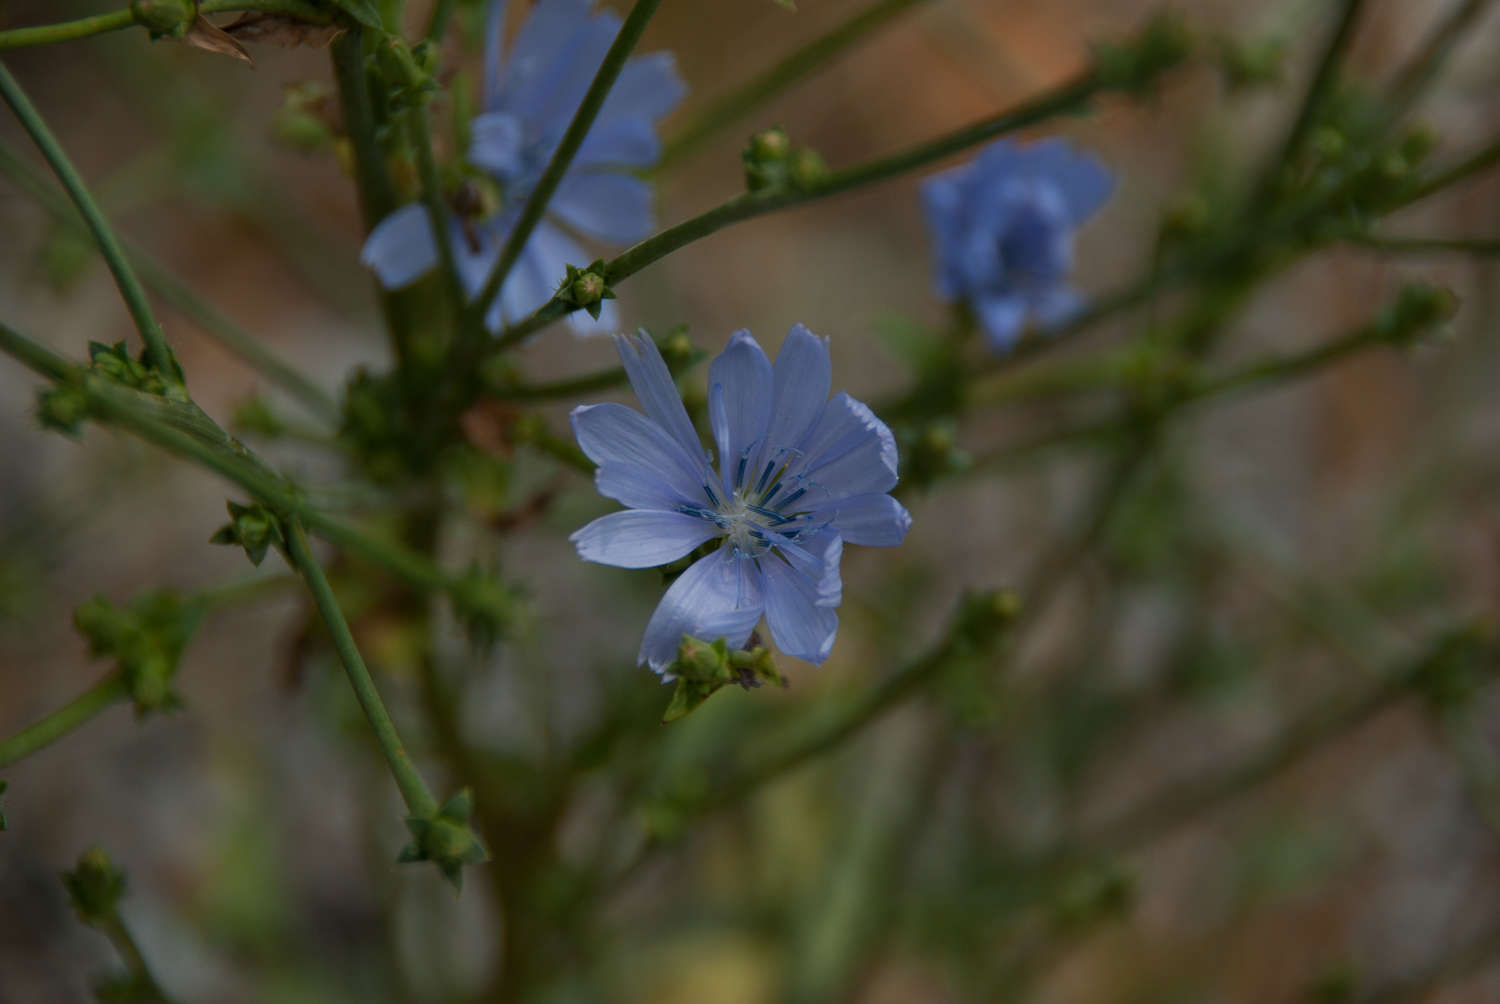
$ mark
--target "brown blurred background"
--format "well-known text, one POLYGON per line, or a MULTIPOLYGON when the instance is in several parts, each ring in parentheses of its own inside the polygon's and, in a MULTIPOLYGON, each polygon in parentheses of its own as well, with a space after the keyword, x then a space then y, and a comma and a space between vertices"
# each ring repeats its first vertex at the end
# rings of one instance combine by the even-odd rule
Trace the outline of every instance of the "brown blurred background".
MULTIPOLYGON (((1122 918, 1061 938, 1037 920, 1001 924, 1007 872, 982 873, 986 853, 1036 845, 1264 745, 1303 709, 1364 682, 1453 615, 1495 613, 1500 576, 1497 272, 1492 261, 1320 253, 1266 287, 1237 322, 1222 360, 1308 345, 1360 323, 1409 276, 1449 285, 1463 301, 1449 338, 1407 354, 1373 353, 1312 380, 1197 412, 1178 429, 1157 488, 1186 492, 1191 524, 1151 525, 1152 573, 1122 574, 1111 556, 1090 556, 1013 664, 1021 694, 1056 672, 1086 681, 1085 696, 1148 699, 1123 726, 1098 725, 1020 696, 974 716, 915 708, 882 723, 837 757, 791 775, 731 814, 699 823, 682 846, 641 873, 601 918, 610 1000, 761 1003, 791 996, 868 1001, 1232 1002, 1357 999, 1410 980, 1500 923, 1500 814, 1492 768, 1500 737, 1500 693, 1480 692, 1474 733, 1458 743, 1413 701, 1400 702, 1263 783, 1132 851, 1135 904, 1122 918), (926 800, 894 887, 865 895, 870 878, 844 866, 922 789, 926 800), (1195 695, 1160 694, 1189 627, 1209 637, 1225 679, 1195 695), (1218 570, 1201 590, 1182 586, 1180 566, 1206 559, 1218 570), (878 933, 851 957, 842 940, 864 924, 878 933)), ((4 773, 11 830, 0 836, 0 1002, 79 1001, 115 961, 106 941, 74 921, 55 875, 98 842, 130 873, 126 913, 166 987, 184 1001, 458 1000, 482 987, 494 968, 495 914, 476 885, 457 898, 424 871, 392 868, 400 806, 328 659, 296 667, 307 604, 291 590, 211 616, 187 652, 179 682, 188 709, 138 723, 121 707, 4 773)), ((217 306, 331 390, 357 365, 386 366, 351 184, 332 156, 297 154, 271 138, 286 84, 332 80, 325 51, 255 47, 255 69, 130 32, 5 56, 121 230, 150 248, 217 306)), ((91 427, 78 443, 36 428, 33 376, 9 363, 0 369, 0 735, 33 721, 98 679, 70 611, 95 593, 120 602, 149 587, 192 589, 245 576, 243 555, 204 544, 222 520, 226 485, 128 437, 91 427)), ((880 30, 682 162, 659 187, 659 222, 682 220, 738 191, 743 135, 776 122, 839 167, 947 131, 1059 81, 1085 63, 1088 41, 1120 36, 1155 8, 1144 3, 930 0, 880 30)), ((903 318, 941 328, 913 176, 742 225, 696 244, 621 288, 623 318, 660 329, 687 322, 695 343, 716 353, 734 328, 749 327, 771 351, 794 321, 831 336, 837 385, 869 400, 900 388, 903 365, 879 333, 903 318)), ((718 696, 672 740, 679 760, 746 701, 775 716, 877 677, 929 640, 964 587, 1018 585, 1050 539, 1072 525, 1093 468, 1067 457, 955 481, 909 501, 916 521, 901 551, 849 554, 840 645, 822 671, 793 665, 791 691, 718 696)), ((1118 172, 1118 194, 1079 237, 1078 286, 1101 293, 1144 269, 1162 208, 1194 178, 1247 179, 1283 128, 1329 24, 1328 4, 1199 2, 1180 7, 1200 32, 1287 38, 1284 85, 1231 97, 1207 68, 1185 70, 1142 105, 1109 98, 1092 115, 1050 123, 1118 172)), ((496 754, 530 756, 575 733, 613 685, 654 688, 628 661, 660 587, 640 576, 577 562, 565 534, 605 506, 576 478, 549 517, 484 554, 534 592, 528 629, 469 690, 471 733, 496 754)), ((0 179, 0 300, 5 321, 71 356, 131 333, 106 269, 0 179)), ((665 133, 715 96, 849 16, 864 0, 803 0, 797 14, 758 0, 664 4, 641 50, 673 49, 692 93, 665 133)), ((1500 14, 1472 30, 1419 113, 1441 133, 1440 156, 1476 148, 1500 131, 1500 14)), ((1452 3, 1371 0, 1352 54, 1353 73, 1387 76, 1452 3)), ((163 315, 200 405, 222 420, 262 382, 178 315, 163 315)), ((1390 230, 1424 235, 1500 236, 1500 184, 1486 176, 1403 214, 1390 230)), ((538 379, 608 366, 611 347, 555 329, 522 354, 538 379)), ((1417 1000, 1500 1001, 1500 948, 1489 954, 1417 1000)), ((1005 408, 962 430, 974 450, 1054 420, 1045 408, 1005 408)), ((321 485, 337 481, 337 462, 316 446, 278 443, 263 452, 321 485)), ((0 10, 0 28, 97 12, 98 4, 13 1, 0 10)), ((375 626, 363 640, 398 703, 411 681, 375 626)), ((563 838, 588 846, 594 821, 582 811, 563 838)), ((15 122, 0 116, 0 141, 32 154, 15 122)), ((1086 344, 1115 343, 1132 329, 1114 323, 1086 344)))

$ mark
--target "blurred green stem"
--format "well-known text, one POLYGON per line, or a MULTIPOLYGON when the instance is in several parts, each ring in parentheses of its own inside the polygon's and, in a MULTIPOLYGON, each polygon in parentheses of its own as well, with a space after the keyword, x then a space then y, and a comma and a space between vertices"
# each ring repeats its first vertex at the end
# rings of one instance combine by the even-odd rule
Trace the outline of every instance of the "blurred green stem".
POLYGON ((1426 42, 1396 76, 1389 90, 1389 117, 1395 119, 1409 109, 1436 78, 1456 46, 1491 4, 1492 0, 1463 0, 1437 27, 1426 42))
POLYGON ((319 563, 311 552, 305 531, 295 519, 288 522, 285 528, 288 553, 294 567, 303 577, 330 635, 356 697, 374 733, 412 817, 431 818, 436 812, 438 804, 408 755, 356 645, 348 624, 319 563))
POLYGON ((925 0, 876 0, 838 26, 789 55, 734 90, 710 102, 664 146, 662 155, 653 173, 663 173, 680 160, 692 154, 710 138, 749 113, 899 14, 925 0))
POLYGON ((166 400, 125 388, 90 373, 0 323, 0 350, 45 376, 81 389, 88 397, 90 417, 117 426, 225 477, 271 508, 296 519, 323 538, 353 552, 421 589, 451 591, 457 582, 425 556, 324 513, 307 504, 298 488, 259 460, 191 404, 166 400))
MULTIPOLYGON (((134 26, 139 22, 132 7, 114 12, 90 16, 60 23, 0 31, 0 51, 65 42, 134 26)), ((197 8, 200 15, 236 11, 251 11, 280 14, 316 24, 327 24, 330 18, 329 9, 301 0, 201 0, 197 8)))
POLYGON ((106 916, 99 919, 94 926, 106 936, 120 956, 131 976, 129 1000, 138 1004, 170 1004, 171 1000, 157 981, 138 943, 115 908, 106 916))
POLYGON ((482 332, 490 308, 572 162, 627 61, 662 0, 637 0, 621 26, 556 149, 528 198, 486 282, 473 302, 470 312, 470 322, 475 331, 482 332))
MULTIPOLYGON (((146 284, 164 301, 202 328, 204 332, 273 383, 279 385, 324 421, 335 423, 339 420, 339 405, 329 394, 265 346, 261 340, 237 325, 134 242, 123 240, 126 252, 146 284)), ((70 227, 84 228, 73 207, 35 170, 6 145, 0 143, 0 173, 8 176, 33 199, 58 223, 70 227)))
POLYGON ((0 743, 0 767, 4 767, 34 753, 78 728, 112 705, 128 700, 129 694, 122 674, 113 672, 87 691, 66 705, 0 743))
POLYGON ((175 382, 177 372, 160 326, 153 316, 147 295, 131 267, 112 229, 59 144, 8 69, 0 64, 0 93, 38 147, 77 207, 97 242, 140 335, 148 350, 153 365, 165 380, 175 382))
POLYGON ((1382 253, 1409 255, 1421 255, 1425 254, 1444 255, 1448 254, 1478 257, 1500 257, 1500 239, 1490 238, 1447 238, 1387 237, 1375 235, 1357 235, 1343 239, 1344 243, 1382 253))
POLYGON ((1292 170, 1305 143, 1323 111, 1337 83, 1339 67, 1351 41, 1365 0, 1343 0, 1338 22, 1326 46, 1294 119, 1278 150, 1263 167, 1255 190, 1247 204, 1248 215, 1258 215, 1273 201, 1277 189, 1288 170, 1292 170))

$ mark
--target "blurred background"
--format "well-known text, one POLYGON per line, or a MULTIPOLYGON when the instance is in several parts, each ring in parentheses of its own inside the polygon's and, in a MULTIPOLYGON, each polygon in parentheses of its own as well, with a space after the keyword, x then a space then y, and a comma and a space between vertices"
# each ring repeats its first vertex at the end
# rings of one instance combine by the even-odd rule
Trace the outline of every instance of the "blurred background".
MULTIPOLYGON (((730 756, 860 692, 930 647, 965 588, 1024 587, 1090 517, 1108 466, 1091 450, 1056 450, 952 477, 904 496, 915 522, 903 548, 848 553, 839 645, 821 670, 783 659, 789 690, 726 690, 681 723, 656 724, 670 692, 631 661, 661 577, 580 563, 565 536, 609 507, 586 479, 525 450, 504 451, 487 482, 500 504, 469 500, 473 529, 450 532, 444 558, 497 565, 531 594, 520 633, 483 659, 452 637, 465 734, 524 813, 566 786, 528 895, 544 913, 603 861, 609 874, 539 954, 536 1001, 1211 1002, 1500 999, 1500 688, 1479 683, 1449 702, 1382 686, 1454 624, 1490 621, 1500 600, 1500 333, 1495 258, 1343 249, 1314 254, 1262 286, 1223 332, 1218 363, 1307 348, 1361 325, 1411 277, 1450 287, 1462 303, 1445 336, 1407 351, 1368 352, 1308 379, 1210 404, 1177 420, 1118 496, 1010 651, 931 686, 842 745, 713 812, 679 811, 730 756), (540 497, 536 513, 499 533, 491 516, 540 497), (1079 846, 1078 867, 1056 868, 1057 848, 1079 846), (597 757, 577 750, 613 722, 597 757)), ((0 1002, 81 1001, 118 962, 105 939, 73 918, 57 874, 97 843, 130 875, 123 915, 175 999, 233 1002, 468 1000, 486 997, 501 967, 504 914, 480 865, 458 897, 423 866, 394 866, 404 813, 303 594, 291 583, 211 614, 186 651, 178 683, 186 709, 137 721, 123 705, 3 773, 10 829, 0 836, 0 1002)), ((333 152, 298 150, 280 127, 288 87, 333 85, 326 50, 254 46, 255 68, 130 31, 5 56, 120 230, 330 392, 357 366, 388 367, 352 184, 333 152)), ((244 580, 240 551, 204 546, 224 518, 225 484, 123 434, 91 426, 77 443, 37 428, 33 375, 6 361, 0 375, 0 736, 42 717, 104 674, 71 624, 80 602, 244 580)), ((1156 8, 1137 2, 936 0, 917 4, 670 167, 658 185, 658 222, 683 220, 740 191, 743 137, 775 123, 839 167, 901 148, 1009 106, 1081 69, 1092 41, 1121 37, 1156 8)), ((933 291, 916 175, 730 228, 621 286, 623 320, 661 332, 679 324, 710 354, 747 326, 771 352, 794 321, 831 337, 836 387, 879 403, 909 384, 908 344, 951 323, 933 291)), ((1148 267, 1162 216, 1190 186, 1209 192, 1247 185, 1286 127, 1332 22, 1335 3, 1202 1, 1180 6, 1198 35, 1285 42, 1282 82, 1232 93, 1207 65, 1175 72, 1149 100, 1112 99, 1030 134, 1065 135, 1118 173, 1117 195, 1079 234, 1076 285, 1094 295, 1118 288, 1148 267)), ((0 176, 0 298, 4 320, 67 355, 132 336, 128 317, 92 246, 0 176)), ((670 137, 710 101, 864 8, 865 0, 803 0, 798 9, 739 1, 663 5, 639 51, 673 50, 691 95, 662 131, 670 137)), ((1500 133, 1500 11, 1477 17, 1415 113, 1438 133, 1437 157, 1463 155, 1500 133)), ((441 779, 401 627, 360 595, 360 569, 334 569, 364 650, 424 769, 441 779)), ((295 417, 297 409, 183 316, 162 308, 197 401, 223 423, 254 393, 295 417)), ((1348 59, 1352 79, 1384 82, 1458 3, 1370 0, 1348 59)), ((1388 221, 1390 233, 1500 237, 1500 179, 1481 175, 1388 221)), ((1015 395, 966 419, 956 443, 976 458, 1069 421, 1075 401, 1015 395)), ((339 452, 312 430, 250 445, 348 507, 339 452)), ((554 327, 519 354, 528 377, 550 380, 611 365, 612 346, 554 327)), ((96 3, 11 0, 0 28, 98 13, 96 3)), ((1093 328, 1067 355, 1123 344, 1156 304, 1093 328)), ((0 116, 0 141, 37 167, 34 148, 9 116, 0 116)), ((477 65, 454 31, 449 58, 477 65)), ((562 430, 569 401, 547 412, 562 430)))

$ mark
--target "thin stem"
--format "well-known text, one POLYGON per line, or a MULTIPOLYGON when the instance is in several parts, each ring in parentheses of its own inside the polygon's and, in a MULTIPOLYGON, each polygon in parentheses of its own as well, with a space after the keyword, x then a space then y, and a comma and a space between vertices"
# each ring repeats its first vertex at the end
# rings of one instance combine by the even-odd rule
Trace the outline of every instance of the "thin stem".
POLYGON ((1278 151, 1266 164, 1261 173, 1257 189, 1247 205, 1249 212, 1258 213, 1268 204, 1283 176, 1283 172, 1293 165, 1333 91, 1341 61, 1352 39, 1364 0, 1343 0, 1339 22, 1329 39, 1297 113, 1278 151))
POLYGON ((366 232, 372 229, 396 207, 396 194, 386 167, 385 157, 376 138, 374 115, 365 75, 364 29, 356 24, 334 42, 330 50, 347 134, 353 148, 356 185, 366 232))
POLYGON ((193 405, 154 398, 93 376, 5 325, 0 323, 0 351, 12 356, 37 372, 56 381, 67 380, 87 393, 91 417, 119 426, 164 449, 187 458, 239 485, 255 498, 278 511, 299 520, 317 534, 423 589, 450 591, 456 581, 425 556, 310 507, 295 486, 242 447, 193 405))
POLYGON ((437 248, 441 269, 449 296, 455 310, 462 311, 465 302, 449 232, 448 211, 443 202, 442 185, 431 144, 429 122, 425 105, 419 101, 408 113, 407 122, 408 140, 415 152, 419 176, 422 187, 422 201, 426 209, 433 240, 437 248))
POLYGON ((1471 625, 1463 625, 1443 633, 1414 660, 1356 698, 1336 700, 1303 716, 1267 747, 1226 768, 1211 771, 1191 780, 1175 782, 1170 788, 1083 834, 1078 845, 1121 851, 1138 847, 1260 784, 1367 721, 1409 693, 1431 668, 1460 648, 1474 646, 1476 635, 1471 625))
POLYGON ((130 9, 110 13, 95 15, 61 23, 0 31, 0 51, 64 42, 130 27, 137 23, 130 9))
POLYGON ((374 733, 409 811, 413 817, 430 817, 436 813, 437 802, 408 755, 359 652, 347 622, 320 565, 312 555, 305 532, 300 524, 294 520, 286 526, 288 553, 295 568, 303 577, 332 639, 356 697, 374 733))
MULTIPOLYGON (((261 340, 236 324, 133 241, 126 239, 123 243, 131 261, 148 287, 164 301, 201 328, 208 335, 273 383, 281 386, 324 421, 338 422, 339 406, 329 394, 265 346, 261 340)), ((82 229, 85 225, 69 202, 34 169, 9 148, 0 143, 0 173, 7 175, 58 223, 82 229)))
POLYGON ((1500 238, 1444 238, 1386 237, 1375 235, 1357 235, 1342 239, 1344 243, 1382 253, 1397 254, 1451 254, 1478 257, 1491 257, 1500 256, 1500 238))
POLYGON ((1467 157, 1431 175, 1411 191, 1402 197, 1394 208, 1398 208, 1419 201, 1477 173, 1484 171, 1500 161, 1500 138, 1497 138, 1467 157))
POLYGON ((660 173, 701 147, 705 141, 796 82, 818 67, 854 44, 899 14, 925 0, 877 0, 828 32, 771 66, 736 89, 710 102, 666 144, 654 172, 660 173))
POLYGON ((456 7, 456 0, 436 0, 433 7, 425 36, 428 41, 434 43, 440 42, 446 31, 447 25, 456 7))
POLYGON ((72 701, 0 743, 0 767, 8 766, 34 753, 75 730, 109 707, 127 700, 129 695, 123 676, 115 671, 72 701))
POLYGON ((1456 46, 1468 32, 1473 23, 1487 10, 1493 0, 1465 0, 1441 22, 1415 56, 1402 68, 1393 81, 1389 91, 1388 105, 1392 119, 1398 117, 1410 107, 1436 78, 1456 46))
POLYGON ((8 69, 0 64, 0 93, 38 147, 79 210, 98 243, 138 331, 150 354, 154 366, 165 379, 175 379, 176 369, 160 326, 153 316, 147 295, 133 271, 112 229, 59 144, 8 69))
MULTIPOLYGON (((662 258, 731 224, 894 178, 992 138, 1083 106, 1091 97, 1107 88, 1093 73, 1086 73, 1021 105, 900 152, 827 175, 823 180, 808 187, 741 194, 706 212, 667 229, 635 245, 605 264, 605 280, 614 285, 662 258)), ((501 351, 576 308, 552 300, 529 317, 506 330, 489 345, 488 351, 501 351)))
POLYGON ((604 58, 559 144, 523 208, 522 212, 511 232, 488 279, 473 303, 471 312, 475 328, 482 330, 490 305, 497 295, 569 167, 630 55, 662 0, 636 0, 604 58))
POLYGON ((156 979, 138 943, 116 909, 98 922, 97 927, 110 941, 131 974, 133 995, 130 999, 151 1004, 169 1004, 170 999, 156 979))

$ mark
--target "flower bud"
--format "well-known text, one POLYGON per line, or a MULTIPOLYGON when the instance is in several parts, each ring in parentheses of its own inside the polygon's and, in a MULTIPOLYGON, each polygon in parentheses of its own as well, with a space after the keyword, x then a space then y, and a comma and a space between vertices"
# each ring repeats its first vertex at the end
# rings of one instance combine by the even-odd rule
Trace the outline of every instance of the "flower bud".
POLYGON ((63 873, 62 879, 72 905, 80 920, 90 926, 98 926, 111 920, 116 914, 118 904, 125 891, 125 875, 115 867, 102 849, 95 847, 80 856, 74 871, 63 873))
POLYGON ((82 421, 89 416, 89 400, 86 392, 80 387, 64 384, 40 391, 36 413, 39 423, 45 428, 53 429, 75 438, 80 434, 82 421))
POLYGON ((185 0, 133 0, 130 6, 131 13, 136 23, 146 28, 154 40, 166 36, 182 38, 197 17, 196 3, 185 0))

